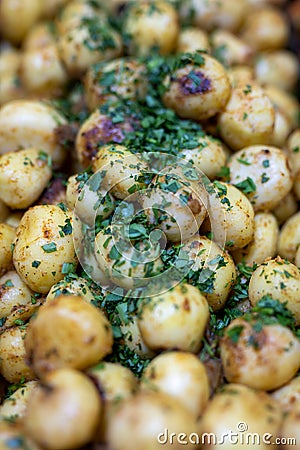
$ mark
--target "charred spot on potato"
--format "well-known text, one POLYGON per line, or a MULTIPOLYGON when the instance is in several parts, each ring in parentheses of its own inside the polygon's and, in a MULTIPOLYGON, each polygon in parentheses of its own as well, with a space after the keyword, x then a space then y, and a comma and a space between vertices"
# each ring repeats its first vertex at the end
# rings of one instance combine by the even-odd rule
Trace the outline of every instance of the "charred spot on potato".
POLYGON ((207 92, 212 89, 211 80, 206 77, 202 71, 191 71, 191 72, 183 76, 176 79, 178 81, 181 90, 184 95, 202 94, 207 92))

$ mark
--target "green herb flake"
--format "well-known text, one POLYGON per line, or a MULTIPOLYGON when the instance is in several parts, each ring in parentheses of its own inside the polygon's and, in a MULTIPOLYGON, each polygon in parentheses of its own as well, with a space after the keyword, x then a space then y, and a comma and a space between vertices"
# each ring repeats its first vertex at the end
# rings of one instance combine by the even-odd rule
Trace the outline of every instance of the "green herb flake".
POLYGON ((51 253, 57 251, 57 248, 56 243, 52 242, 47 244, 46 244, 42 246, 41 246, 44 251, 44 252, 49 253, 51 253))
POLYGON ((35 260, 33 261, 32 262, 32 267, 37 268, 38 268, 41 263, 41 261, 35 260))
POLYGON ((237 344, 239 340, 241 334, 244 328, 244 326, 242 325, 236 325, 227 330, 226 330, 225 334, 229 337, 234 344, 237 344))
POLYGON ((64 274, 70 274, 75 272, 75 267, 74 263, 66 262, 62 264, 62 266, 61 273, 64 274))
POLYGON ((248 177, 244 180, 234 185, 236 187, 241 190, 244 194, 249 194, 256 191, 256 186, 252 178, 248 177))

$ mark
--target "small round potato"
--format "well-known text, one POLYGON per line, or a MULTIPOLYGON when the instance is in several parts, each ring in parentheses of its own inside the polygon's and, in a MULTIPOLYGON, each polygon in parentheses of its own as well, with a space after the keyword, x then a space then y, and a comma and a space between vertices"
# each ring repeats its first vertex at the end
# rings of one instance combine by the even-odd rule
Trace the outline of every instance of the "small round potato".
POLYGON ((7 270, 12 269, 12 245, 14 241, 15 237, 15 229, 11 226, 4 223, 0 223, 0 276, 2 276, 7 270))
POLYGON ((285 15, 278 9, 270 7, 253 9, 247 16, 241 35, 245 41, 250 43, 254 50, 258 51, 273 50, 284 48, 287 42, 289 33, 289 26, 285 15))
POLYGON ((13 47, 8 45, 9 46, 3 46, 3 48, 0 44, 0 77, 1 77, 6 74, 16 74, 18 71, 20 66, 21 52, 13 47))
POLYGON ((18 421, 22 421, 25 416, 27 408, 28 400, 32 392, 36 389, 38 385, 38 381, 28 381, 16 390, 13 394, 6 398, 0 407, 0 416, 2 420, 5 419, 9 420, 12 417, 18 421))
POLYGON ((290 163, 291 169, 293 173, 294 174, 298 174, 300 171, 300 128, 296 128, 290 135, 286 143, 288 159, 290 163))
POLYGON ((246 17, 248 12, 248 0, 239 0, 238 2, 235 0, 185 0, 181 5, 180 14, 183 19, 187 18, 191 20, 193 24, 202 29, 210 31, 217 28, 228 30, 234 32, 238 30, 246 17))
POLYGON ((63 93, 63 89, 67 81, 67 75, 65 69, 60 60, 56 44, 54 43, 43 47, 43 48, 32 49, 24 51, 21 58, 20 68, 21 80, 23 85, 28 92, 37 96, 42 95, 45 97, 57 97, 63 93))
POLYGON ((123 336, 124 342, 130 350, 134 351, 141 359, 150 359, 155 356, 155 352, 154 352, 148 348, 142 338, 140 330, 138 326, 138 319, 137 315, 130 314, 127 318, 126 323, 121 322, 120 328, 122 332, 123 336))
MULTIPOLYGON (((58 36, 62 36, 67 33, 67 31, 77 28, 80 26, 82 19, 91 19, 96 16, 98 19, 99 15, 103 20, 105 17, 105 15, 100 13, 94 1, 94 3, 78 0, 73 0, 71 1, 67 1, 62 9, 55 19, 55 24, 58 36)), ((57 0, 54 0, 54 4, 57 0)))
POLYGON ((252 266, 254 263, 261 264, 265 259, 269 257, 273 258, 276 254, 279 230, 277 221, 275 217, 272 213, 257 213, 254 218, 254 234, 253 241, 243 248, 232 252, 232 255, 236 263, 244 262, 248 265, 252 266))
POLYGON ((300 406, 297 404, 291 412, 285 416, 282 425, 280 434, 281 442, 284 443, 283 447, 287 450, 293 450, 297 444, 300 440, 300 406))
POLYGON ((296 375, 296 377, 286 384, 280 388, 271 393, 272 396, 279 404, 283 413, 290 412, 296 407, 294 406, 300 406, 300 377, 296 375))
POLYGON ((71 275, 73 276, 65 276, 65 278, 52 286, 46 298, 46 302, 51 301, 60 295, 71 295, 80 296, 84 299, 89 303, 93 303, 94 297, 90 289, 87 280, 84 278, 78 277, 71 275))
POLYGON ((13 209, 23 209, 27 208, 37 200, 47 185, 51 178, 52 173, 51 166, 51 160, 48 154, 36 148, 25 148, 27 149, 6 153, 0 156, 0 199, 13 209))
POLYGON ((61 369, 53 371, 46 376, 42 383, 32 393, 28 401, 27 411, 24 422, 25 428, 29 435, 44 448, 51 450, 66 450, 79 448, 90 442, 93 437, 99 422, 102 406, 101 400, 96 388, 92 382, 87 376, 75 370, 69 369, 61 369))
POLYGON ((9 0, 1 0, 0 5, 0 27, 2 36, 6 39, 16 44, 19 44, 30 29, 39 18, 42 11, 42 3, 38 0, 17 0, 12 2, 9 0))
POLYGON ((212 46, 212 50, 213 54, 218 56, 218 58, 226 67, 241 64, 250 64, 253 54, 253 50, 249 44, 230 32, 222 29, 217 29, 210 35, 212 46))
POLYGON ((214 116, 224 108, 229 98, 231 89, 229 79, 223 66, 214 58, 203 53, 196 59, 191 58, 190 63, 176 70, 167 77, 164 82, 166 90, 162 98, 164 105, 173 110, 182 118, 193 119, 198 121, 208 119, 214 116))
POLYGON ((26 356, 24 342, 26 331, 17 326, 14 326, 4 331, 0 336, 0 352, 1 356, 0 365, 0 373, 5 379, 11 383, 19 383, 22 379, 28 381, 34 379, 34 373, 29 367, 26 362, 26 356))
POLYGON ((212 137, 212 136, 207 135, 198 139, 199 145, 192 149, 184 149, 180 155, 184 157, 188 162, 195 164, 209 179, 214 179, 221 169, 226 163, 226 155, 223 144, 219 140, 212 137))
POLYGON ((245 193, 253 205, 254 211, 266 211, 271 210, 276 207, 279 203, 291 190, 293 181, 287 158, 283 151, 276 147, 259 145, 255 145, 243 149, 233 155, 230 159, 228 166, 230 170, 230 182, 245 193))
POLYGON ((234 263, 230 255, 224 251, 213 241, 203 236, 195 236, 186 242, 182 250, 188 253, 189 260, 194 262, 190 270, 196 272, 201 269, 211 271, 211 275, 213 278, 213 284, 210 292, 205 294, 208 303, 214 312, 223 307, 228 297, 236 278, 236 271, 234 263))
POLYGON ((251 85, 255 82, 255 77, 253 68, 247 65, 237 65, 232 67, 227 70, 227 73, 230 79, 232 87, 234 88, 240 86, 244 86, 248 84, 251 85))
POLYGON ((14 311, 19 307, 24 307, 28 305, 32 304, 32 297, 33 293, 23 281, 19 276, 17 272, 13 271, 7 271, 0 279, 0 319, 6 318, 14 311))
POLYGON ((299 118, 300 106, 298 101, 296 97, 290 93, 276 86, 272 85, 264 85, 264 91, 271 101, 275 108, 279 109, 282 113, 286 115, 288 118, 292 127, 295 128, 299 126, 299 118))
POLYGON ((263 325, 259 322, 246 320, 242 318, 237 318, 232 321, 225 331, 220 343, 220 353, 225 376, 228 382, 239 383, 255 389, 270 391, 282 386, 293 378, 299 369, 300 365, 300 343, 297 337, 286 327, 279 324, 263 325))
POLYGON ((23 450, 26 448, 32 450, 44 450, 29 438, 27 434, 25 436, 23 425, 19 424, 14 424, 4 420, 0 422, 0 440, 1 450, 11 450, 13 444, 15 450, 23 450))
POLYGON ((297 57, 291 52, 287 50, 280 50, 266 53, 260 53, 255 62, 255 74, 257 81, 261 84, 271 84, 283 89, 290 91, 295 87, 299 74, 299 70, 297 57))
POLYGON ((213 239, 222 249, 224 245, 229 250, 233 250, 244 247, 252 241, 254 233, 254 210, 248 198, 237 188, 227 183, 222 182, 218 182, 214 192, 209 196, 208 217, 201 229, 203 232, 208 231, 213 232, 213 239))
POLYGON ((92 167, 94 172, 105 172, 101 185, 108 191, 110 191, 117 199, 124 199, 129 196, 130 192, 129 191, 134 185, 143 186, 135 179, 140 175, 142 171, 146 171, 148 166, 138 155, 132 153, 124 146, 116 144, 114 145, 108 145, 101 147, 94 159, 92 167))
POLYGON ((287 302, 287 308, 293 313, 297 325, 300 325, 300 268, 291 263, 278 257, 277 258, 268 260, 259 266, 252 274, 249 285, 249 299, 252 306, 255 306, 262 296, 266 295, 270 295, 273 299, 278 300, 283 303, 287 302))
POLYGON ((195 448, 194 444, 189 442, 187 437, 198 430, 193 414, 186 409, 174 398, 160 392, 141 392, 136 395, 122 402, 119 408, 118 407, 109 422, 107 431, 109 448, 116 450, 132 450, 132 437, 134 436, 135 445, 137 449, 150 450, 161 450, 163 442, 165 450, 178 450, 183 446, 175 440, 170 442, 168 438, 164 433, 170 433, 176 436, 186 436, 184 448, 190 450, 195 448))
POLYGON ((14 266, 22 279, 32 289, 43 294, 47 294, 52 286, 64 277, 64 273, 68 265, 72 265, 75 268, 77 264, 77 259, 75 253, 73 240, 72 217, 71 212, 62 210, 59 206, 53 205, 38 205, 29 209, 23 216, 17 229, 15 245, 13 255, 14 266))
POLYGON ((202 417, 200 424, 200 432, 204 438, 203 446, 203 450, 208 450, 212 448, 211 443, 209 439, 214 439, 217 444, 213 446, 216 450, 240 448, 246 448, 266 450, 270 448, 270 445, 265 444, 261 441, 257 444, 258 441, 257 436, 272 436, 273 440, 279 433, 279 428, 281 424, 281 412, 276 403, 269 395, 264 392, 254 390, 239 384, 231 383, 223 386, 220 390, 209 403, 202 417))
POLYGON ((128 12, 124 28, 126 33, 129 37, 129 54, 148 55, 156 47, 162 55, 171 53, 176 48, 176 44, 179 32, 179 19, 175 8, 168 2, 164 0, 143 1, 137 3, 133 3, 128 12))
POLYGON ((5 104, 11 101, 19 99, 25 97, 25 92, 21 84, 19 76, 16 72, 15 74, 10 73, 6 73, 0 76, 0 106, 5 104))
POLYGON ((280 231, 278 242, 278 252, 281 257, 286 259, 292 262, 294 262, 297 250, 300 244, 300 212, 297 212, 289 218, 283 225, 280 231))
POLYGON ((79 130, 76 139, 76 144, 75 146, 78 159, 81 164, 86 168, 91 165, 93 159, 101 147, 112 141, 121 144, 127 133, 133 131, 133 129, 130 117, 125 118, 123 122, 119 123, 113 123, 112 118, 108 115, 101 114, 97 108, 83 123, 79 130))
POLYGON ((44 21, 36 24, 26 35, 22 43, 22 47, 24 51, 41 49, 48 46, 48 45, 55 44, 55 30, 54 30, 51 22, 44 22, 44 21))
POLYGON ((185 352, 176 351, 172 351, 161 354, 152 360, 143 373, 140 386, 142 391, 156 391, 165 393, 173 397, 197 418, 203 413, 209 398, 210 391, 209 382, 205 367, 201 361, 194 354, 185 352))
POLYGON ((268 97, 264 92, 261 87, 254 83, 246 83, 237 87, 232 90, 230 98, 223 111, 219 116, 218 125, 219 123, 221 137, 230 148, 236 151, 248 146, 256 144, 269 144, 271 139, 275 122, 275 112, 271 102, 268 97))
POLYGON ((142 337, 146 344, 152 349, 177 349, 194 353, 198 352, 201 346, 201 342, 209 316, 208 304, 206 298, 196 287, 185 283, 178 285, 170 290, 158 295, 148 298, 143 299, 140 304, 140 309, 138 317, 138 325, 140 329, 142 337))
POLYGON ((13 151, 22 148, 28 148, 32 147, 43 151, 49 154, 52 158, 55 165, 59 166, 64 158, 64 149, 57 141, 55 130, 56 126, 66 124, 66 119, 54 108, 40 101, 32 100, 15 100, 4 105, 0 110, 0 154, 13 151))
POLYGON ((26 355, 29 362, 35 373, 41 376, 52 370, 66 367, 68 368, 85 369, 95 364, 111 352, 112 348, 113 340, 112 330, 109 322, 103 313, 93 305, 87 303, 82 297, 71 295, 61 295, 47 302, 39 309, 36 317, 30 322, 25 340, 26 355))
POLYGON ((97 64, 91 67, 88 71, 85 78, 85 96, 86 102, 90 111, 94 111, 98 107, 109 101, 117 100, 118 98, 134 100, 140 99, 145 96, 147 87, 145 75, 145 66, 133 58, 127 59, 123 58, 121 59, 116 59, 107 63, 97 64))
POLYGON ((292 130, 292 126, 290 121, 286 113, 283 112, 277 108, 275 108, 275 118, 274 127, 272 135, 270 142, 271 145, 279 147, 284 147, 287 139, 292 130))
POLYGON ((209 38, 208 34, 204 31, 196 27, 188 27, 181 30, 178 37, 177 47, 176 49, 177 53, 192 53, 200 50, 210 52, 210 45, 209 38))
POLYGON ((281 225, 285 222, 298 211, 298 206, 297 201, 293 192, 291 192, 284 197, 272 212, 275 216, 279 225, 281 225))

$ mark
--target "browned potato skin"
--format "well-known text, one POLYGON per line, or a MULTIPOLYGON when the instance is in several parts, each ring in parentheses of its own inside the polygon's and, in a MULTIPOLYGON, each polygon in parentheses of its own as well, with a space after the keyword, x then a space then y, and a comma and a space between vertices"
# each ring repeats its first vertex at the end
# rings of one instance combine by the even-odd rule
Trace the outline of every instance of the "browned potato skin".
POLYGON ((235 383, 239 383, 255 389, 259 389, 270 391, 275 389, 290 381, 297 372, 300 366, 300 342, 290 329, 278 324, 264 325, 260 331, 253 329, 254 322, 251 323, 243 318, 237 318, 232 321, 225 331, 220 344, 220 352, 225 376, 228 382, 235 383), (228 332, 237 326, 242 327, 237 342, 234 343, 228 332))
POLYGON ((82 297, 71 295, 61 295, 46 303, 40 308, 36 317, 31 322, 25 340, 25 345, 27 357, 30 365, 37 374, 41 376, 52 370, 60 368, 66 368, 85 369, 97 363, 112 350, 113 338, 111 326, 102 312, 92 305, 87 303, 82 297))
POLYGON ((11 226, 4 223, 0 223, 0 277, 8 270, 12 267, 12 249, 11 245, 15 238, 15 229, 11 226))
POLYGON ((198 120, 205 120, 215 115, 223 109, 227 102, 231 91, 229 79, 223 66, 213 57, 203 54, 203 63, 200 67, 194 64, 189 64, 184 67, 177 70, 169 77, 165 80, 166 90, 162 99, 165 106, 172 109, 182 118, 198 120), (191 80, 190 76, 191 72, 199 80, 199 84, 191 80))

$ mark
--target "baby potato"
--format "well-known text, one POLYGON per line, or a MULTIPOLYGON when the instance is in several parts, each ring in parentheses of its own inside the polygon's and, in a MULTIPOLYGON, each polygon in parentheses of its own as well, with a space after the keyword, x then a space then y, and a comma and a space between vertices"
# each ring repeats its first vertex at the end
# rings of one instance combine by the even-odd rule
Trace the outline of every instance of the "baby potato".
POLYGON ((22 85, 18 74, 9 73, 5 73, 2 75, 0 75, 0 106, 5 104, 11 101, 23 98, 25 95, 25 91, 22 85))
POLYGON ((102 146, 93 160, 92 167, 94 172, 103 171, 105 172, 101 184, 106 190, 111 192, 117 199, 124 199, 129 196, 130 190, 134 185, 139 186, 143 186, 136 180, 142 171, 146 171, 148 167, 146 163, 137 155, 130 152, 125 146, 116 144, 114 145, 110 145, 102 146))
POLYGON ((279 230, 277 221, 275 217, 272 213, 257 213, 254 217, 254 235, 253 240, 246 247, 232 252, 232 255, 236 263, 244 262, 248 265, 252 266, 255 263, 260 264, 268 257, 272 258, 276 255, 279 230))
POLYGON ((275 401, 267 394, 261 391, 256 391, 240 384, 231 383, 223 386, 209 403, 204 413, 200 422, 200 431, 203 437, 207 436, 203 446, 203 450, 207 450, 212 448, 209 439, 211 433, 213 437, 211 441, 217 443, 213 447, 217 450, 225 449, 246 448, 267 450, 270 446, 258 440, 255 436, 272 436, 273 440, 279 433, 279 428, 281 424, 281 413, 275 401), (227 436, 235 436, 229 440, 227 436))
POLYGON ((270 100, 261 87, 254 83, 247 83, 233 88, 229 100, 224 109, 219 115, 218 124, 220 128, 220 135, 227 145, 233 150, 239 150, 244 147, 256 144, 269 144, 271 139, 275 122, 275 112, 270 100))
POLYGON ((39 446, 31 439, 24 433, 24 428, 22 425, 10 423, 3 420, 0 423, 0 440, 1 450, 11 450, 13 444, 15 450, 24 450, 24 448, 28 448, 31 450, 44 450, 39 446))
POLYGON ((285 15, 278 9, 270 7, 262 7, 264 8, 254 9, 248 14, 243 28, 241 34, 242 37, 245 41, 250 43, 254 50, 259 51, 283 49, 287 44, 289 32, 289 26, 285 15))
POLYGON ((65 276, 65 278, 52 286, 46 298, 46 302, 51 301, 60 295, 71 295, 80 296, 89 303, 93 303, 94 297, 90 289, 87 281, 85 278, 73 276, 65 276))
MULTIPOLYGON (((15 228, 19 225, 21 218, 23 217, 24 211, 12 211, 14 212, 10 212, 5 219, 5 223, 15 228)), ((5 205, 8 211, 9 211, 8 207, 5 205)), ((2 204, 2 201, 1 202, 2 204)))
POLYGON ((199 50, 210 52, 210 47, 209 36, 205 31, 200 29, 196 27, 188 27, 183 29, 179 32, 176 51, 178 53, 193 53, 199 50))
POLYGON ((25 50, 22 55, 20 66, 21 82, 27 91, 36 95, 43 95, 43 97, 56 97, 62 94, 65 85, 68 79, 67 74, 61 61, 58 52, 56 43, 53 43, 40 48, 25 50))
POLYGON ((66 450, 79 448, 91 441, 96 430, 100 417, 102 406, 101 400, 96 388, 90 379, 85 375, 76 370, 68 369, 59 369, 47 374, 42 383, 31 394, 28 401, 27 411, 24 422, 25 429, 30 436, 40 445, 50 450, 66 450))
POLYGON ((16 390, 13 394, 6 398, 0 407, 0 416, 2 420, 5 419, 9 420, 12 416, 18 422, 23 420, 26 413, 28 400, 32 392, 36 389, 38 385, 38 381, 28 381, 16 390))
POLYGON ((179 117, 188 119, 201 120, 205 120, 215 115, 225 107, 230 95, 230 82, 224 67, 214 58, 205 54, 196 54, 185 66, 174 71, 164 80, 165 90, 162 99, 165 106, 175 111, 179 117))
POLYGON ((243 248, 252 241, 254 233, 254 210, 248 198, 237 188, 227 183, 221 182, 217 182, 214 192, 209 196, 208 217, 201 229, 202 232, 211 231, 215 242, 220 246, 232 250, 243 248))
POLYGON ((23 209, 28 207, 36 201, 47 185, 50 180, 52 175, 51 166, 51 161, 49 162, 49 154, 35 148, 25 148, 27 149, 6 153, 0 156, 0 199, 13 209, 23 209))
POLYGON ((238 65, 228 68, 227 73, 229 77, 231 84, 233 88, 240 86, 244 86, 248 84, 251 85, 255 82, 255 77, 253 68, 247 65, 238 65))
POLYGON ((32 28, 26 35, 22 42, 22 47, 25 52, 31 50, 36 50, 41 49, 50 45, 55 44, 55 31, 53 27, 51 22, 43 22, 36 23, 32 28))
POLYGON ((0 7, 0 27, 2 36, 15 44, 19 44, 30 29, 39 18, 41 14, 42 4, 39 0, 17 0, 13 2, 9 0, 1 0, 0 7))
POLYGON ((228 31, 220 29, 216 29, 210 36, 211 41, 212 45, 212 52, 226 66, 229 66, 241 64, 249 64, 253 56, 253 50, 250 45, 247 44, 247 41, 244 41, 232 33, 228 31))
POLYGON ((0 352, 1 356, 0 365, 0 373, 5 379, 11 383, 19 383, 22 379, 28 381, 34 379, 34 373, 29 367, 26 362, 26 356, 24 343, 24 339, 26 335, 26 330, 22 329, 18 326, 14 326, 4 331, 0 336, 0 352))
POLYGON ((271 396, 275 399, 280 406, 281 410, 285 413, 293 411, 296 407, 300 406, 300 377, 296 375, 296 377, 286 384, 280 388, 272 392, 271 396))
POLYGON ((299 201, 300 199, 300 170, 294 177, 293 191, 297 200, 299 201))
POLYGON ((288 117, 292 128, 296 128, 299 124, 299 116, 300 106, 298 101, 296 97, 290 93, 276 86, 272 85, 264 85, 264 91, 271 101, 275 108, 279 110, 288 117))
POLYGON ((20 276, 29 287, 37 292, 44 294, 48 293, 52 285, 63 279, 66 268, 70 264, 75 268, 77 263, 72 236, 73 232, 72 225, 72 214, 68 211, 63 211, 59 206, 53 205, 38 205, 29 209, 23 216, 17 229, 13 258, 14 265, 20 276))
POLYGON ((291 169, 294 175, 300 172, 300 128, 296 128, 290 135, 286 143, 288 159, 290 163, 291 169))
POLYGON ((101 16, 104 20, 105 16, 99 12, 96 6, 94 6, 89 2, 78 0, 67 1, 62 9, 55 19, 55 24, 58 35, 62 36, 68 31, 76 28, 80 26, 82 19, 90 19, 96 16, 101 16))
POLYGON ((204 365, 195 354, 177 351, 172 351, 161 354, 154 358, 146 368, 143 373, 140 386, 141 390, 145 392, 149 392, 156 391, 165 393, 173 397, 197 418, 203 413, 209 398, 210 390, 208 377, 204 365))
POLYGON ((287 115, 277 108, 275 108, 275 118, 274 127, 271 139, 270 140, 270 144, 274 146, 280 147, 284 147, 289 134, 290 134, 292 130, 292 126, 289 119, 287 115))
POLYGON ((101 15, 95 13, 94 17, 82 17, 79 26, 68 29, 63 34, 59 33, 57 44, 60 57, 66 69, 69 76, 73 78, 77 78, 84 74, 91 65, 98 62, 115 58, 121 55, 122 51, 122 42, 121 37, 117 31, 115 31, 101 15))
POLYGON ((199 145, 192 149, 184 149, 180 155, 190 163, 195 164, 209 179, 214 179, 221 169, 226 163, 226 155, 223 144, 219 140, 212 137, 213 136, 206 135, 206 136, 198 138, 199 145))
POLYGON ((278 242, 278 252, 281 257, 286 259, 292 262, 294 262, 297 250, 300 244, 300 212, 297 212, 289 218, 283 225, 280 231, 278 242))
POLYGON ((3 319, 9 316, 20 306, 24 308, 26 306, 32 304, 32 300, 33 292, 29 288, 23 281, 19 276, 17 272, 12 270, 5 273, 0 279, 0 318, 3 319))
POLYGON ((32 147, 44 151, 50 155, 55 165, 59 166, 64 158, 64 149, 57 141, 55 130, 56 126, 66 124, 66 119, 54 108, 40 101, 32 100, 15 100, 4 105, 0 110, 0 154, 14 151, 21 148, 28 148, 32 147))
POLYGON ((109 101, 117 100, 119 98, 134 100, 140 99, 145 96, 147 87, 145 75, 145 66, 132 58, 129 59, 121 58, 109 62, 95 65, 89 68, 84 81, 85 95, 86 102, 90 111, 94 111, 98 107, 109 101))
POLYGON ((145 343, 142 338, 140 330, 138 326, 138 318, 136 314, 131 314, 127 319, 126 323, 121 321, 120 327, 123 337, 125 345, 131 350, 135 352, 141 359, 150 359, 154 357, 155 353, 147 347, 145 343))
POLYGON ((112 329, 109 322, 103 313, 93 305, 87 303, 82 297, 73 295, 60 295, 52 300, 47 302, 39 309, 36 317, 30 322, 25 340, 26 355, 30 365, 36 374, 43 376, 52 370, 63 368, 85 369, 95 364, 111 352, 113 341, 112 329))
POLYGON ((81 126, 77 135, 75 147, 76 149, 76 153, 80 163, 86 168, 91 165, 93 159, 101 147, 110 142, 113 141, 120 144, 125 139, 126 133, 134 131, 133 129, 130 117, 124 119, 124 121, 120 123, 113 123, 113 116, 101 114, 97 108, 81 126))
POLYGON ((5 46, 0 46, 0 77, 1 77, 6 74, 15 74, 17 73, 19 69, 21 56, 21 52, 13 47, 9 45, 5 46))
POLYGON ((191 268, 192 272, 197 272, 199 270, 207 270, 211 272, 212 282, 212 287, 210 292, 205 294, 209 306, 211 307, 213 311, 217 311, 223 307, 228 297, 236 278, 236 271, 234 263, 230 255, 224 251, 213 241, 203 236, 195 236, 186 242, 182 250, 188 253, 189 260, 194 262, 191 268))
POLYGON ((124 289, 133 289, 148 285, 153 277, 158 274, 163 266, 163 264, 159 255, 160 247, 158 243, 154 244, 145 239, 140 241, 134 246, 129 238, 123 236, 121 231, 120 236, 112 234, 107 234, 108 229, 99 231, 94 242, 94 252, 98 265, 108 279, 124 289))
POLYGON ((80 175, 72 175, 68 180, 66 195, 66 202, 69 208, 74 210, 74 213, 85 223, 93 227, 97 216, 103 220, 110 216, 115 207, 114 197, 104 189, 100 189, 94 190, 93 181, 98 177, 95 175, 86 182, 81 180, 82 176, 80 175))
POLYGON ((230 182, 244 192, 251 202, 255 211, 265 211, 274 209, 284 197, 288 194, 292 187, 293 182, 286 155, 278 148, 270 146, 254 145, 243 149, 233 155, 230 159, 228 166, 230 170, 230 182))
POLYGON ((207 214, 208 195, 205 187, 197 173, 191 177, 185 177, 186 170, 178 168, 167 168, 165 172, 155 177, 148 189, 141 193, 141 200, 142 207, 145 213, 149 218, 150 222, 163 232, 167 239, 172 242, 183 242, 192 237, 199 229, 207 214))
POLYGON ((299 75, 299 64, 295 54, 287 50, 276 50, 276 51, 264 53, 260 53, 256 58, 254 67, 255 69, 255 74, 257 81, 261 84, 269 84, 277 86, 282 89, 290 91, 294 89, 299 75))
POLYGON ((219 1, 211 0, 188 0, 183 2, 182 1, 180 12, 182 19, 187 18, 191 20, 193 24, 202 29, 210 31, 217 28, 228 30, 234 32, 238 30, 246 17, 248 12, 248 0, 242 0, 237 2, 234 0, 223 0, 219 1))
MULTIPOLYGON (((186 409, 174 398, 160 392, 141 392, 136 395, 122 402, 113 415, 109 422, 107 431, 109 448, 116 450, 132 450, 132 436, 134 436, 135 444, 136 448, 146 450, 158 450, 162 448, 162 441, 164 444, 164 448, 168 450, 178 450, 183 446, 175 440, 172 443, 163 433, 170 433, 176 436, 189 436, 197 431, 197 426, 193 414, 186 409)), ((196 447, 186 439, 186 443, 185 448, 190 450, 196 447)))
POLYGON ((11 226, 4 223, 0 223, 0 277, 8 270, 12 268, 12 245, 14 241, 15 237, 15 229, 11 226))
POLYGON ((179 32, 179 19, 176 9, 168 2, 164 0, 159 0, 147 1, 144 0, 137 3, 133 3, 129 9, 127 17, 124 26, 125 33, 129 36, 129 44, 128 46, 129 54, 148 55, 155 47, 163 55, 169 54, 176 48, 176 44, 179 32))
MULTIPOLYGON (((0 221, 1 223, 5 221, 8 225, 10 225, 7 221, 9 217, 10 213, 10 211, 6 204, 1 200, 0 201, 0 221)), ((14 226, 12 223, 11 226, 14 226)))
POLYGON ((175 349, 197 353, 201 346, 201 342, 209 316, 208 304, 204 295, 195 287, 189 284, 184 283, 176 286, 170 290, 154 296, 147 298, 141 300, 138 318, 138 325, 143 339, 148 347, 152 349, 175 349))
POLYGON ((272 212, 276 218, 279 225, 281 225, 285 222, 298 211, 298 205, 295 196, 291 191, 290 193, 285 196, 276 207, 272 212))
POLYGON ((52 18, 57 12, 59 12, 62 7, 67 3, 69 3, 70 0, 48 0, 43 3, 43 16, 52 18))
POLYGON ((262 296, 266 295, 270 295, 273 299, 278 300, 283 303, 287 303, 287 307, 294 315, 295 320, 298 325, 300 324, 300 271, 298 267, 291 263, 278 257, 266 261, 258 267, 256 269, 252 274, 249 285, 249 299, 252 306, 255 306, 262 296))
POLYGON ((293 378, 299 369, 300 365, 300 342, 290 329, 279 324, 264 325, 258 320, 254 320, 250 321, 243 318, 235 318, 226 329, 220 343, 220 353, 225 377, 229 383, 239 383, 255 389, 270 391, 282 386, 293 378))

